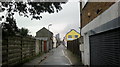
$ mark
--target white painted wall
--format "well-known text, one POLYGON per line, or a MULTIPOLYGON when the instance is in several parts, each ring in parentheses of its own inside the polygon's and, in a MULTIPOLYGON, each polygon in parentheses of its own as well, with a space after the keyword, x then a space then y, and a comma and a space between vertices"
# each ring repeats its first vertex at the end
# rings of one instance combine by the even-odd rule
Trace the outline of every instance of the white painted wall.
POLYGON ((118 8, 118 3, 120 3, 120 2, 118 2, 114 4, 107 10, 99 16, 89 23, 84 27, 83 27, 81 31, 81 35, 83 36, 84 40, 84 52, 83 56, 85 57, 82 57, 84 65, 90 65, 90 52, 89 49, 90 51, 89 44, 90 46, 89 41, 89 34, 87 32, 100 26, 107 23, 108 22, 118 17, 119 17, 118 12, 119 11, 118 8))
POLYGON ((46 46, 47 44, 47 51, 49 51, 49 47, 50 47, 49 41, 48 40, 46 46))
POLYGON ((56 41, 54 41, 54 43, 53 47, 56 48, 56 41))
POLYGON ((84 65, 84 44, 80 44, 79 47, 80 52, 81 51, 82 62, 84 65))
POLYGON ((42 41, 42 52, 44 52, 44 41, 42 41))
POLYGON ((50 50, 48 49, 52 49, 52 41, 48 41, 48 38, 46 37, 36 37, 36 54, 39 54, 41 50, 41 46, 39 45, 41 45, 40 40, 42 40, 42 52, 44 52, 44 41, 46 41, 47 52, 48 51, 50 50))
POLYGON ((65 42, 65 46, 67 47, 67 40, 63 41, 65 42))
POLYGON ((90 60, 89 56, 90 58, 89 45, 89 38, 88 34, 85 34, 83 35, 84 39, 84 47, 83 45, 84 52, 83 56, 84 62, 83 60, 84 65, 90 65, 90 60))
POLYGON ((36 43, 35 50, 37 56, 39 53, 39 41, 40 40, 36 39, 36 43))

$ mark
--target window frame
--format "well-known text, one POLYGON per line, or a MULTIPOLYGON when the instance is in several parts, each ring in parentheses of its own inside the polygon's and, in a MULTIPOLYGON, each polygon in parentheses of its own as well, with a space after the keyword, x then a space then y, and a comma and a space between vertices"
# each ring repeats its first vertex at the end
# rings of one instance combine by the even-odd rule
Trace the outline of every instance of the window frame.
POLYGON ((72 35, 68 35, 68 38, 72 38, 72 35))
POLYGON ((75 39, 76 38, 78 38, 78 35, 74 35, 75 39), (76 37, 76 36, 77 36, 77 37, 76 37))

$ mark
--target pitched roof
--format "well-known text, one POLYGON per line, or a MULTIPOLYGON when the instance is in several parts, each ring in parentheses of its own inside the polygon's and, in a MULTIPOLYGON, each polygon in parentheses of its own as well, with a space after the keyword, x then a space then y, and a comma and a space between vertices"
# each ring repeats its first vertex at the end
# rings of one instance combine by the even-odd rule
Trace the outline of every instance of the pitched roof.
POLYGON ((36 33, 40 32, 44 29, 53 34, 53 33, 44 27, 43 28, 36 32, 36 33))
POLYGON ((53 36, 53 33, 44 27, 43 28, 36 32, 36 37, 48 37, 53 36))
POLYGON ((65 36, 73 30, 77 33, 79 34, 81 34, 74 29, 71 29, 65 36))

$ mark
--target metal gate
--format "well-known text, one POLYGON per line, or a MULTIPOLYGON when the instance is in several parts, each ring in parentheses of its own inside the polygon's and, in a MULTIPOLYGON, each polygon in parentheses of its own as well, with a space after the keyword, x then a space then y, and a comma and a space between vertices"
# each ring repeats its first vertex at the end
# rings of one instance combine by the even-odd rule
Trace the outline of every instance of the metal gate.
POLYGON ((119 66, 120 64, 120 28, 116 28, 118 29, 110 30, 105 32, 90 36, 90 64, 93 65, 108 65, 112 66, 116 65, 119 66))

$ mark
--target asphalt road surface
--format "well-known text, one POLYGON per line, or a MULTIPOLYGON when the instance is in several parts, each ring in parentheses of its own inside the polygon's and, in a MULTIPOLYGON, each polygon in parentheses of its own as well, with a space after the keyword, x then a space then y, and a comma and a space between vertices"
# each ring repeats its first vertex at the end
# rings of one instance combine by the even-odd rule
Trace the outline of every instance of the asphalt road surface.
POLYGON ((48 57, 47 56, 45 60, 40 63, 40 65, 71 65, 71 61, 69 59, 65 54, 64 51, 65 47, 62 45, 61 45, 57 48, 52 50, 49 56, 48 57))
POLYGON ((79 66, 79 63, 81 62, 77 61, 81 58, 77 58, 68 50, 67 50, 65 46, 61 45, 60 46, 51 50, 47 53, 46 53, 41 56, 26 63, 21 66, 24 67, 84 67, 84 66, 80 64, 79 66), (77 65, 75 64, 78 63, 77 65))

